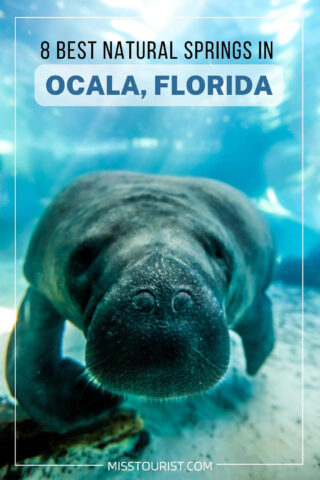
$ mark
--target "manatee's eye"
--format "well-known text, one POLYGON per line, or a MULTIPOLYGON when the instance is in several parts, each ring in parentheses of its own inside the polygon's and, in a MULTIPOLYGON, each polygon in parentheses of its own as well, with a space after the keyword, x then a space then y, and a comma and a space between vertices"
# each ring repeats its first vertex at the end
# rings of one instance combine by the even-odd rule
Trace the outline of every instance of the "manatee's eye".
POLYGON ((189 292, 182 290, 181 289, 174 297, 172 301, 172 307, 175 312, 184 312, 188 310, 192 307, 193 303, 193 300, 189 292))
POLYGON ((220 270, 225 277, 227 285, 230 284, 233 267, 233 261, 232 256, 228 248, 216 239, 212 239, 212 241, 205 244, 206 250, 210 257, 213 263, 219 266, 220 270))
POLYGON ((70 293, 81 306, 84 310, 86 308, 91 294, 94 282, 90 280, 90 275, 94 278, 98 276, 94 271, 94 265, 96 264, 101 252, 106 244, 108 240, 104 238, 92 238, 81 243, 72 251, 67 264, 67 283, 70 293))
POLYGON ((138 310, 145 312, 149 312, 154 308, 155 304, 155 298, 153 294, 153 293, 148 290, 140 290, 134 295, 132 300, 133 302, 134 307, 138 310))
MULTIPOLYGON (((103 240, 94 238, 90 240, 85 241, 81 244, 73 251, 69 260, 69 273, 73 276, 79 276, 85 273, 87 273, 90 266, 100 253, 103 247, 103 240)), ((105 240, 105 244, 107 243, 105 240)))
POLYGON ((218 246, 217 247, 215 251, 215 255, 217 259, 221 260, 225 260, 224 254, 222 249, 218 246))

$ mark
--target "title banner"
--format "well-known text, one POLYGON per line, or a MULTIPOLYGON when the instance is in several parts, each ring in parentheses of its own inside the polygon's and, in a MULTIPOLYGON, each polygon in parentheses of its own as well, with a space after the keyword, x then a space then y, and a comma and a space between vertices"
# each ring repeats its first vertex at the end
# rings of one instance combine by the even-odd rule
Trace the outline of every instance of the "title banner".
POLYGON ((35 72, 35 98, 38 104, 45 106, 78 106, 97 107, 156 106, 160 107, 171 106, 180 107, 193 106, 200 107, 239 106, 266 107, 275 106, 281 103, 283 95, 283 84, 282 67, 267 64, 259 65, 191 64, 187 65, 143 64, 135 65, 129 64, 105 65, 88 64, 84 65, 66 64, 46 64, 38 67, 35 72))

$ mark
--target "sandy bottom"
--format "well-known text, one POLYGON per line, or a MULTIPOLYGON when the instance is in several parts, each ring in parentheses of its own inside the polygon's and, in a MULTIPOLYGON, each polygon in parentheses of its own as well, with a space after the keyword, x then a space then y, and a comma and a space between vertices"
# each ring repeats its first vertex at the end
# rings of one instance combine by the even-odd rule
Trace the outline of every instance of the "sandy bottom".
MULTIPOLYGON (((304 370, 302 359, 302 334, 301 289, 274 284, 268 291, 272 299, 277 335, 277 344, 272 354, 257 376, 253 378, 246 376, 242 348, 237 336, 232 334, 232 355, 230 367, 226 376, 219 386, 203 396, 163 403, 151 403, 134 399, 128 400, 125 405, 137 409, 144 419, 146 428, 151 434, 151 443, 145 450, 140 461, 161 462, 212 462, 213 470, 194 472, 176 471, 170 472, 140 471, 130 472, 131 478, 168 478, 249 479, 299 479, 310 480, 320 478, 319 428, 320 424, 319 380, 320 362, 320 294, 311 290, 305 291, 304 340, 304 370), (291 465, 246 466, 246 464, 287 464, 291 465), (304 409, 302 399, 303 375, 304 379, 304 409), (303 445, 304 449, 304 466, 294 465, 302 463, 303 445)), ((3 359, 10 323, 14 317, 12 301, 12 284, 3 281, 0 302, 3 319, 1 323, 0 350, 3 359)), ((64 353, 79 359, 83 358, 84 341, 80 332, 68 324, 64 344, 64 353)), ((123 478, 129 475, 124 472, 107 472, 105 468, 90 469, 90 478, 123 478)), ((3 370, 3 360, 0 365, 0 395, 7 393, 3 370)), ((21 277, 18 282, 18 298, 23 294, 24 284, 21 277)), ((72 478, 78 478, 77 472, 73 469, 72 478)), ((6 272, 11 276, 12 270, 6 272)))

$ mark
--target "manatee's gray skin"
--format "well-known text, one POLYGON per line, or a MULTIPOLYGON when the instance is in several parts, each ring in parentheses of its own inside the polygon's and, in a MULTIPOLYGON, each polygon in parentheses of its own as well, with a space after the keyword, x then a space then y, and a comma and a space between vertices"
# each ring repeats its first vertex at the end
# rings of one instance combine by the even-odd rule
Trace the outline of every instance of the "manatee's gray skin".
MULTIPOLYGON (((121 394, 132 394, 156 398, 178 397, 204 391, 216 384, 227 369, 229 358, 229 328, 236 330, 242 337, 249 373, 254 375, 271 351, 274 341, 270 303, 264 292, 271 277, 273 262, 273 246, 268 228, 249 200, 241 193, 228 185, 208 179, 168 177, 117 172, 100 172, 80 178, 62 192, 45 211, 32 237, 27 254, 24 271, 30 285, 20 309, 16 330, 17 350, 16 369, 16 397, 27 412, 47 430, 67 431, 90 420, 118 402, 121 394), (64 319, 69 319, 84 332, 86 339, 86 369, 72 360, 60 358, 64 319), (88 382, 88 373, 96 382, 88 382)), ((12 335, 7 354, 7 377, 10 388, 14 393, 14 344, 12 335)))

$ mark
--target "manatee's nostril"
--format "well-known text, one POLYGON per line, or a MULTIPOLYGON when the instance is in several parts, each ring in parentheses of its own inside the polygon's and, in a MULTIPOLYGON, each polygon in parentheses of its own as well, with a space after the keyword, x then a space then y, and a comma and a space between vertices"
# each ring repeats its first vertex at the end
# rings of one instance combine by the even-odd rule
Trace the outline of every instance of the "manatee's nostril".
POLYGON ((180 290, 174 297, 172 301, 172 307, 175 312, 184 312, 188 310, 192 307, 193 303, 192 297, 191 297, 190 293, 184 290, 180 290))
POLYGON ((149 312, 154 308, 155 304, 155 298, 153 294, 148 290, 140 290, 134 295, 132 300, 133 302, 134 307, 139 310, 145 312, 149 312))

